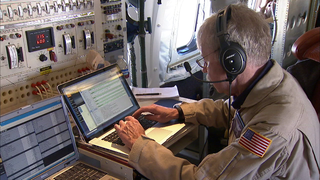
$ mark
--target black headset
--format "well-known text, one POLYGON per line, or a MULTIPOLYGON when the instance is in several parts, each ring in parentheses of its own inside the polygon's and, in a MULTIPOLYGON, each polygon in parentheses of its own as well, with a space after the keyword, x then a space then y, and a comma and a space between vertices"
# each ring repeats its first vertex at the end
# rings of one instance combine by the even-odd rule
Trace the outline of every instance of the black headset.
POLYGON ((228 21, 231 17, 231 5, 229 5, 226 9, 220 10, 218 13, 216 24, 217 37, 218 37, 220 45, 220 50, 219 59, 222 66, 226 72, 228 80, 231 82, 232 81, 240 74, 243 72, 246 66, 246 62, 247 58, 246 53, 240 44, 228 40, 229 36, 227 32, 227 25, 228 21))

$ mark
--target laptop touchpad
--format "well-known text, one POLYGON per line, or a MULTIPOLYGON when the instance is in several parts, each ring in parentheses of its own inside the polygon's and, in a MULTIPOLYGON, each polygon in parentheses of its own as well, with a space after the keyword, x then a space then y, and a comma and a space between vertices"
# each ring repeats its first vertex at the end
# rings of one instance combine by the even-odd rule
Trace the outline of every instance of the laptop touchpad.
POLYGON ((163 129, 156 128, 151 131, 152 132, 147 133, 147 136, 153 139, 157 142, 159 142, 163 140, 165 138, 169 138, 168 136, 171 132, 172 134, 172 131, 163 129))

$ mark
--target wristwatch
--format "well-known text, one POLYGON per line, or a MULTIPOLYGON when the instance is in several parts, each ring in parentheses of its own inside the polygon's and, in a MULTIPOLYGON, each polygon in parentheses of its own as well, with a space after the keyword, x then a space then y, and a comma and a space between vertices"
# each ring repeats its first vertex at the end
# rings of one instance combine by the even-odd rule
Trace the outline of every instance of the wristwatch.
POLYGON ((176 109, 177 109, 179 114, 178 120, 180 123, 184 123, 185 121, 184 115, 181 107, 179 107, 181 106, 177 104, 172 107, 176 109))

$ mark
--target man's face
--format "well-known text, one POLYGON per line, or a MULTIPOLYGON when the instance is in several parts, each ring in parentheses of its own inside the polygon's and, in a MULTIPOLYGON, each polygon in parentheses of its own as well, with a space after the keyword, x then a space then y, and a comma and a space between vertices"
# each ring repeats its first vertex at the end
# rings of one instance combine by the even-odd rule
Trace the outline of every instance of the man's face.
MULTIPOLYGON (((219 55, 219 51, 217 50, 213 50, 209 48, 203 47, 201 51, 204 58, 204 60, 207 66, 203 68, 202 72, 207 73, 207 79, 210 81, 219 81, 224 80, 227 78, 225 70, 223 68, 220 63, 219 58, 218 60, 219 55)), ((229 92, 229 83, 227 82, 222 82, 220 83, 213 83, 213 85, 218 92, 221 93, 228 94, 229 92)))

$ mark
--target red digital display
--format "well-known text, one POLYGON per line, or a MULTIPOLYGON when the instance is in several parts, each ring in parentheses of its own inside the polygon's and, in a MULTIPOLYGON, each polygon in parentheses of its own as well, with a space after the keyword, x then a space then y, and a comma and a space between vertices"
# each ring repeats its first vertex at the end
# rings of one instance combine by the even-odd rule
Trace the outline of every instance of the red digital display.
POLYGON ((37 35, 36 36, 36 44, 44 44, 46 42, 45 38, 45 34, 39 34, 37 35))
POLYGON ((28 46, 28 51, 31 52, 43 49, 50 48, 55 46, 54 39, 53 28, 51 27, 46 27, 48 28, 37 29, 24 32, 26 33, 27 42, 28 46))

